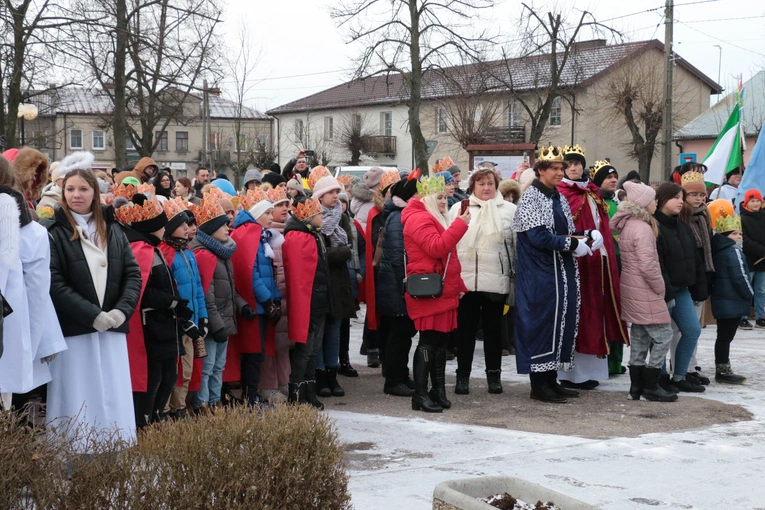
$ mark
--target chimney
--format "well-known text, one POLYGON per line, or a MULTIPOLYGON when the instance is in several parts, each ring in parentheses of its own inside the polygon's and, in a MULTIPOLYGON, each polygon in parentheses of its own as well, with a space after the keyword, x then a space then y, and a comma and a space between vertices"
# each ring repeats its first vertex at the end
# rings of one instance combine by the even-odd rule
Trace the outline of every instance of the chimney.
POLYGON ((573 43, 572 48, 574 50, 582 50, 598 48, 605 47, 607 43, 606 39, 592 39, 594 40, 589 40, 578 42, 573 43))
POLYGON ((220 88, 216 87, 213 87, 208 89, 208 93, 214 96, 219 97, 220 97, 221 93, 221 92, 220 88))

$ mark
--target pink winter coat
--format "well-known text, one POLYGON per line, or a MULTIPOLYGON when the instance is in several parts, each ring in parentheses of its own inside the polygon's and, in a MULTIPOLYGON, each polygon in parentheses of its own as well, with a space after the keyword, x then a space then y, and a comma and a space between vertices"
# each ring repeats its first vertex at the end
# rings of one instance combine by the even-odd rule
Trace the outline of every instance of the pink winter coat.
POLYGON ((621 254, 622 271, 620 276, 622 311, 622 320, 641 325, 668 324, 670 320, 667 304, 664 299, 665 287, 656 246, 656 234, 649 213, 643 208, 632 202, 624 201, 619 205, 617 214, 609 221, 612 231, 619 234, 619 246, 621 254))

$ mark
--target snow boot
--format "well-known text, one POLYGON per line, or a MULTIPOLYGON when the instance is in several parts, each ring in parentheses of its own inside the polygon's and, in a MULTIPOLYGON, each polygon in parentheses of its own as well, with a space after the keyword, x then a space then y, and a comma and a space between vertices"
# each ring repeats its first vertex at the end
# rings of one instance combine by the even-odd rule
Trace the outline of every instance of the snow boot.
POLYGON ((733 384, 738 385, 742 384, 746 381, 746 377, 734 374, 731 367, 730 363, 726 363, 722 364, 716 364, 716 369, 715 380, 717 383, 728 384, 733 384))
POLYGON ((320 410, 324 410, 324 404, 317 399, 317 394, 316 392, 317 388, 316 381, 305 381, 305 402, 310 405, 320 410))
MULTIPOLYGON (((640 382, 641 391, 642 398, 649 401, 668 402, 673 402, 678 400, 677 393, 667 391, 659 385, 659 379, 661 376, 661 369, 646 366, 642 367, 640 382)), ((630 375, 632 380, 632 372, 633 366, 630 366, 630 375)), ((630 391, 632 394, 632 387, 630 391)))
POLYGON ((351 365, 349 360, 341 360, 340 366, 338 370, 338 374, 347 377, 358 377, 359 375, 357 371, 351 365))
POLYGON ((304 383, 300 382, 301 383, 288 383, 288 397, 287 399, 290 404, 297 404, 301 403, 302 391, 304 383))
POLYGON ((345 392, 343 388, 339 385, 337 381, 338 367, 328 367, 325 371, 327 384, 332 396, 339 397, 345 396, 345 392))
POLYGON ((503 393, 503 390, 501 382, 501 370, 486 370, 486 374, 488 387, 488 393, 493 394, 499 394, 503 393))
POLYGON ((630 383, 631 381, 629 392, 630 399, 635 400, 640 400, 641 395, 642 391, 643 378, 643 374, 645 366, 629 365, 630 383))
POLYGON ((316 385, 316 389, 318 396, 325 398, 332 396, 332 391, 328 384, 327 370, 317 369, 315 371, 316 385))
POLYGON ((678 389, 674 382, 668 374, 661 374, 659 378, 659 382, 658 383, 661 388, 670 393, 678 393, 678 389))
POLYGON ((567 399, 561 395, 558 395, 550 386, 550 372, 530 372, 531 388, 530 399, 539 400, 543 402, 554 403, 568 403, 567 399))
POLYGON ((431 375, 432 388, 429 394, 432 401, 445 409, 449 409, 452 405, 451 401, 447 399, 445 388, 446 346, 436 348, 435 355, 435 361, 431 366, 430 376, 431 375))
POLYGON ((416 387, 415 394, 412 398, 412 410, 420 410, 430 413, 439 413, 443 412, 443 407, 433 402, 430 397, 428 391, 428 378, 431 371, 431 367, 435 362, 435 348, 431 346, 418 346, 415 351, 413 365, 414 379, 416 387))
POLYGON ((456 379, 456 383, 454 393, 460 395, 469 395, 469 376, 461 376, 457 375, 456 379))
POLYGON ((575 390, 565 388, 558 383, 556 371, 548 371, 548 386, 557 394, 564 397, 570 397, 574 398, 579 397, 580 393, 575 390))
POLYGON ((379 349, 367 349, 367 366, 370 368, 378 368, 381 366, 380 353, 379 349))
POLYGON ((703 385, 705 386, 710 384, 710 379, 704 376, 697 371, 695 372, 688 372, 685 378, 696 384, 703 385))

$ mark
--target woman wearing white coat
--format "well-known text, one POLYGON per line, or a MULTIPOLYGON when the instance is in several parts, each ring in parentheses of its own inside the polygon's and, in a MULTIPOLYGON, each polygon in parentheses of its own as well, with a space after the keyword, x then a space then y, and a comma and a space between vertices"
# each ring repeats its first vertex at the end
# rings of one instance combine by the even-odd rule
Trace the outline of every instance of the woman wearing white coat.
MULTIPOLYGON (((469 291, 461 298, 458 314, 458 331, 457 352, 458 360, 456 394, 469 394, 469 379, 472 365, 479 319, 483 322, 486 373, 489 393, 502 393, 501 376, 502 345, 501 336, 501 322, 507 296, 510 291, 511 259, 510 253, 514 232, 512 226, 516 206, 505 201, 498 191, 500 177, 494 169, 478 168, 471 174, 469 184, 469 205, 471 216, 468 231, 457 246, 462 270, 461 276, 469 291)), ((461 214, 461 202, 454 205, 450 210, 452 220, 461 214)))

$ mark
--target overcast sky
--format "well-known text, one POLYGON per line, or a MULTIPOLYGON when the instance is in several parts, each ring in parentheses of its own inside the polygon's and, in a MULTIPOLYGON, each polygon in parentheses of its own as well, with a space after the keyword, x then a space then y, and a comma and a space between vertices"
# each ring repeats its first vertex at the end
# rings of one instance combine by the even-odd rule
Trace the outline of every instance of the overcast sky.
MULTIPOLYGON (((264 111, 342 83, 350 78, 353 57, 359 54, 358 47, 345 44, 344 35, 329 17, 329 6, 341 0, 259 0, 229 0, 224 12, 225 21, 222 31, 228 44, 236 47, 238 27, 243 23, 247 26, 253 46, 252 51, 263 53, 255 74, 256 82, 249 93, 248 104, 264 111)), ((721 82, 727 91, 734 89, 739 73, 746 80, 765 66, 765 5, 761 0, 676 0, 674 29, 675 51, 711 78, 717 80, 721 48, 721 82)), ((555 4, 567 10, 589 10, 599 20, 624 33, 626 42, 653 39, 664 40, 664 3, 660 0, 557 0, 555 4)), ((512 36, 520 10, 520 0, 499 0, 488 17, 495 31, 512 36)), ((536 2, 532 4, 539 10, 548 10, 551 2, 536 2)), ((233 84, 225 77, 220 86, 225 90, 233 84)))

